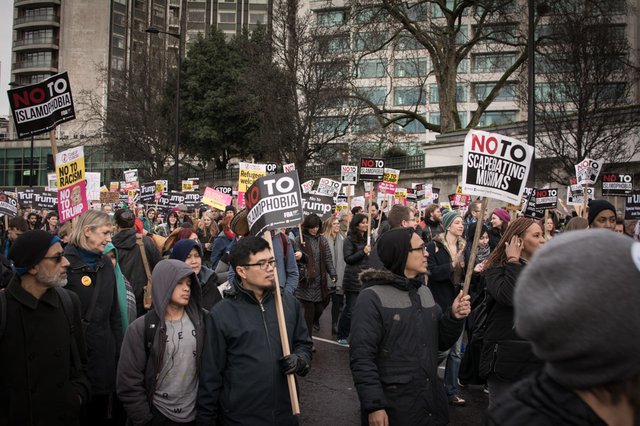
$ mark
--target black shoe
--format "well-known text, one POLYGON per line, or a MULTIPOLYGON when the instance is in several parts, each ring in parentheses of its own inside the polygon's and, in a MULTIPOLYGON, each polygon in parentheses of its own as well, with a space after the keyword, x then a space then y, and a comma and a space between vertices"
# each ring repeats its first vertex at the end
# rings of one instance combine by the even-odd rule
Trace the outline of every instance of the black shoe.
POLYGON ((313 328, 316 331, 320 331, 320 326, 319 321, 315 322, 314 321, 313 328))

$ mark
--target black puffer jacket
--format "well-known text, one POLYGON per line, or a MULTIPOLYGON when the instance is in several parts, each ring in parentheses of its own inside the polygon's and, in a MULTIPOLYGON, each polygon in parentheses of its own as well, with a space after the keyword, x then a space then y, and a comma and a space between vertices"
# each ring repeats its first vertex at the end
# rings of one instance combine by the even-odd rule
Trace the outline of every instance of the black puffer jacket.
POLYGON ((508 263, 503 266, 491 268, 485 272, 486 286, 489 297, 489 308, 479 369, 481 376, 486 378, 490 375, 495 375, 498 379, 509 382, 515 382, 538 370, 542 367, 542 362, 533 353, 530 343, 518 335, 514 328, 514 318, 513 297, 517 279, 524 266, 522 263, 508 263))
MULTIPOLYGON (((444 239, 444 234, 440 234, 434 238, 432 242, 427 245, 427 250, 429 255, 427 259, 428 263, 429 278, 428 284, 434 298, 440 307, 444 310, 450 308, 460 288, 461 271, 455 271, 452 266, 452 257, 444 239)), ((457 242, 458 252, 460 253, 464 250, 465 242, 463 238, 458 238, 457 242)))
MULTIPOLYGON (((575 392, 562 386, 556 382, 544 372, 539 373, 519 382, 517 386, 512 387, 507 394, 498 400, 493 408, 488 412, 487 425, 494 426, 597 426, 605 426, 606 424, 575 392)), ((636 419, 635 425, 640 425, 640 419, 636 419)))
POLYGON ((110 259, 102 254, 98 259, 95 268, 89 267, 81 257, 77 247, 72 245, 67 245, 64 254, 70 263, 68 270, 68 282, 65 288, 77 294, 80 300, 84 332, 88 358, 88 376, 91 383, 92 394, 99 395, 108 394, 115 391, 116 367, 123 336, 114 270, 110 259), (95 299, 95 307, 92 313, 88 312, 95 299))
POLYGON ((356 242, 351 234, 344 240, 343 249, 344 259, 346 264, 343 281, 343 287, 344 291, 357 292, 362 288, 359 278, 359 274, 366 269, 370 267, 369 258, 364 252, 364 248, 366 245, 366 240, 361 242, 356 242))
POLYGON ((361 278, 364 288, 359 295, 353 315, 350 342, 350 365, 360 400, 363 418, 371 412, 381 409, 386 409, 390 424, 395 426, 444 425, 448 423, 448 410, 444 387, 438 382, 437 369, 437 352, 451 348, 461 334, 464 321, 452 319, 448 310, 444 315, 421 278, 409 280, 386 271, 369 270, 362 273, 361 278))

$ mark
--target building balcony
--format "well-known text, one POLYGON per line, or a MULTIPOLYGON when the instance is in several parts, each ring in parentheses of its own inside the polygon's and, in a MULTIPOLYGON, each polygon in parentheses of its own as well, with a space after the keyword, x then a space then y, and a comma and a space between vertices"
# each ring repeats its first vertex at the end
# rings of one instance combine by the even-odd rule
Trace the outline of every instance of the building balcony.
POLYGON ((59 47, 57 38, 51 37, 42 37, 44 38, 18 40, 14 41, 13 46, 13 51, 36 50, 57 50, 59 47))
POLYGON ((59 27, 60 17, 54 14, 42 14, 44 15, 29 16, 19 17, 14 20, 14 30, 21 29, 27 27, 59 27))
POLYGON ((58 0, 15 0, 14 3, 14 7, 31 6, 45 6, 60 5, 62 1, 58 0))
POLYGON ((53 73, 57 72, 57 61, 25 61, 15 62, 12 67, 12 73, 17 74, 29 72, 30 73, 53 73))

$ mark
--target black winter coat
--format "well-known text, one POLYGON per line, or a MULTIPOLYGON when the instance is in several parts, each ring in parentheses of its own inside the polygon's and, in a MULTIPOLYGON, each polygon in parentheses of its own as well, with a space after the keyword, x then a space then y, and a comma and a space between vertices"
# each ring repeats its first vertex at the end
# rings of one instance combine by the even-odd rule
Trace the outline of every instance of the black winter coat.
MULTIPOLYGON (((147 283, 147 277, 140 249, 136 241, 136 232, 135 228, 121 230, 112 237, 112 242, 118 250, 119 263, 122 273, 129 281, 133 288, 136 299, 137 310, 138 316, 142 316, 146 312, 143 306, 144 289, 147 283)), ((153 241, 147 236, 142 237, 149 266, 149 272, 153 271, 154 267, 161 259, 161 255, 153 241)))
MULTIPOLYGON (((205 319, 207 336, 204 343, 197 404, 197 423, 204 425, 244 425, 259 426, 264 425, 283 426, 297 424, 297 420, 292 414, 286 376, 281 373, 278 360, 282 357, 282 351, 275 307, 275 297, 269 289, 260 304, 253 293, 243 288, 236 280, 222 301, 214 306, 205 319)), ((291 352, 296 354, 310 364, 312 343, 298 301, 291 295, 283 292, 282 299, 291 352)))
POLYGON ((361 275, 364 288, 358 297, 351 322, 350 355, 352 376, 360 399, 363 425, 368 414, 376 410, 385 409, 389 418, 389 424, 394 426, 445 425, 449 420, 447 402, 443 386, 438 380, 438 351, 445 351, 454 344, 462 332, 463 320, 452 319, 449 309, 443 314, 421 278, 409 280, 386 271, 378 271, 371 269, 361 275))
POLYGON ((88 374, 91 384, 92 394, 98 395, 108 394, 115 391, 116 368, 123 336, 114 270, 110 259, 102 254, 98 259, 95 270, 87 265, 80 256, 77 247, 69 244, 65 249, 65 256, 70 263, 68 270, 68 282, 65 288, 77 294, 80 299, 83 327, 87 350, 88 360, 88 374), (95 305, 92 313, 87 316, 94 299, 95 305))
POLYGON ((356 242, 350 234, 344 241, 343 248, 344 259, 346 264, 343 281, 343 287, 344 291, 353 292, 357 292, 361 290, 362 286, 359 279, 359 273, 370 267, 369 260, 369 256, 365 255, 364 248, 366 245, 366 240, 361 242, 356 242))
POLYGON ((90 386, 86 370, 87 361, 80 318, 80 302, 75 294, 70 294, 74 309, 72 321, 74 325, 77 350, 81 363, 81 369, 75 368, 71 361, 71 336, 68 319, 63 309, 61 300, 54 289, 48 289, 38 301, 20 286, 20 279, 14 278, 9 284, 6 290, 7 304, 7 326, 3 335, 0 339, 0 363, 2 370, 0 377, 0 425, 58 425, 63 426, 79 424, 80 398, 85 402, 89 400, 90 386))
MULTIPOLYGON (((452 261, 451 255, 444 241, 444 235, 438 235, 432 242, 427 245, 428 257, 428 268, 429 274, 428 285, 435 300, 441 308, 443 310, 449 309, 458 293, 460 288, 458 280, 460 277, 454 277, 454 270, 451 265, 452 261)), ((459 238, 457 243, 459 252, 464 251, 465 243, 463 239, 459 238)))
MULTIPOLYGON (((556 382, 543 371, 521 381, 496 402, 494 407, 488 412, 487 425, 494 426, 603 426, 607 425, 575 392, 562 386, 556 382)), ((635 425, 640 425, 640 419, 636 419, 635 425)))
POLYGON ((509 382, 515 382, 538 370, 542 367, 542 362, 533 353, 530 343, 518 335, 514 328, 514 317, 513 298, 517 279, 524 265, 520 263, 513 263, 509 262, 503 266, 491 268, 485 272, 486 287, 489 297, 489 308, 479 369, 481 376, 486 378, 490 375, 495 375, 498 379, 509 382))

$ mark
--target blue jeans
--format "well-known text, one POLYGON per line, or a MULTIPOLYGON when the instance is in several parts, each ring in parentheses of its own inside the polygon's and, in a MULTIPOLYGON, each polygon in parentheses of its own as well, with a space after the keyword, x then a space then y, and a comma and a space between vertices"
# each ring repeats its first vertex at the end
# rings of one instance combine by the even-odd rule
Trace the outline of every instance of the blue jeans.
POLYGON ((338 327, 337 339, 347 339, 350 333, 351 319, 352 314, 359 292, 345 291, 345 296, 346 302, 343 310, 340 316, 338 327))
POLYGON ((459 395, 460 391, 458 385, 458 376, 462 358, 461 355, 462 333, 459 338, 449 351, 446 360, 444 380, 447 396, 459 395))

